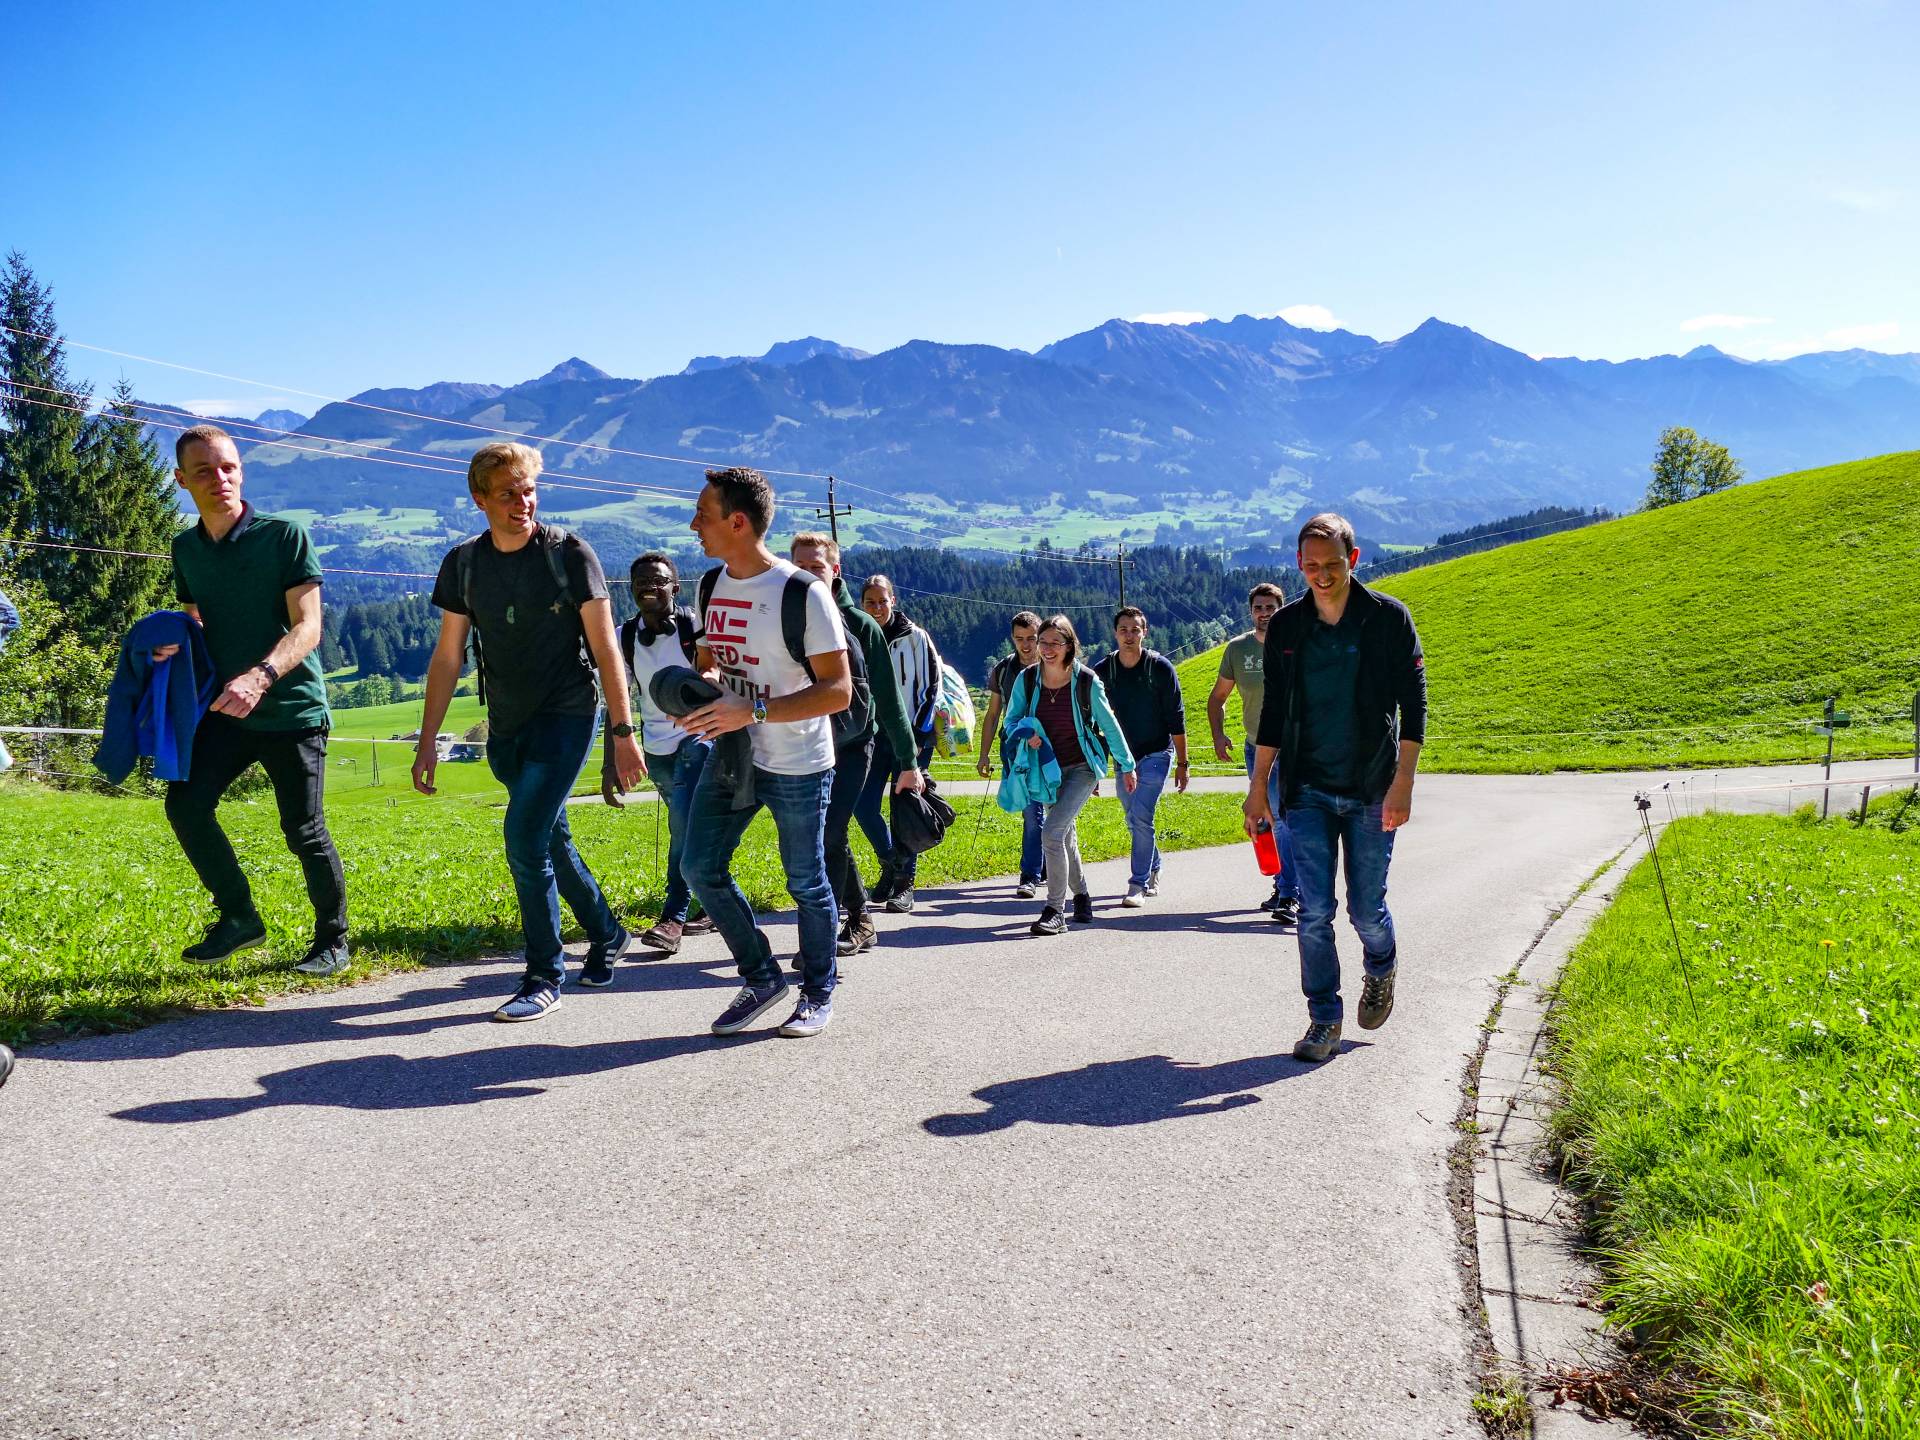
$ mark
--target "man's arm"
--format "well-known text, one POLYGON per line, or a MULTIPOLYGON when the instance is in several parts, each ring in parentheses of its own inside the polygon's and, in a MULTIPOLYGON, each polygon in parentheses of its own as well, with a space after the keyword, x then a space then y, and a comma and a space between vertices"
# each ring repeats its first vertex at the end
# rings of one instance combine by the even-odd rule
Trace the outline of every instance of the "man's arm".
POLYGON ((306 658, 319 644, 322 632, 320 584, 315 581, 294 586, 284 593, 290 628, 255 666, 230 680, 210 708, 215 712, 239 718, 251 714, 275 683, 260 666, 270 666, 277 676, 282 676, 306 658))
POLYGON ((1410 822, 1412 806, 1412 793, 1421 743, 1417 741, 1401 739, 1398 749, 1398 768, 1382 805, 1382 830, 1391 832, 1410 822))
MULTIPOLYGON (((625 668, 619 653, 610 600, 604 597, 589 600, 580 607, 582 625, 599 674, 609 725, 631 725, 632 712, 625 668)), ((610 752, 614 771, 622 790, 635 784, 646 775, 646 766, 637 737, 630 734, 623 737, 611 737, 610 752)))
POLYGON ((976 770, 983 778, 989 776, 992 760, 993 739, 997 734, 997 726, 1003 707, 1002 697, 996 689, 990 692, 985 718, 976 738, 978 753, 976 770))
POLYGON ((443 610, 438 640, 428 667, 420 731, 412 773, 414 788, 424 794, 435 794, 434 776, 437 765, 437 739, 464 663, 470 624, 467 616, 443 610))
POLYGON ((1399 657, 1396 698, 1401 725, 1397 771, 1383 802, 1382 830, 1392 831, 1406 824, 1411 819, 1412 794, 1420 749, 1425 740, 1427 712, 1427 687, 1423 649, 1410 615, 1406 617, 1405 653, 1399 657))
MULTIPOLYGON (((844 649, 807 657, 815 675, 813 683, 791 694, 766 701, 766 723, 788 723, 834 714, 846 708, 852 700, 852 682, 844 649)), ((753 704, 729 691, 718 699, 688 714, 682 722, 684 729, 699 738, 710 739, 753 725, 753 704)), ((703 658, 709 658, 702 646, 703 658)))
POLYGON ((1206 702, 1206 710, 1218 758, 1223 762, 1232 763, 1234 757, 1226 735, 1224 724, 1224 712, 1225 702, 1235 689, 1235 682, 1231 677, 1223 675, 1219 677, 1206 702))

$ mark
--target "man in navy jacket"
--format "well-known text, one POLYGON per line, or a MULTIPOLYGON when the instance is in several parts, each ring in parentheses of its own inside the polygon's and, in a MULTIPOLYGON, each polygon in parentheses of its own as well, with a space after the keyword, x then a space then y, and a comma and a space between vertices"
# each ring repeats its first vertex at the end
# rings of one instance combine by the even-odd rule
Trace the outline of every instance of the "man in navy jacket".
POLYGON ((1344 848, 1349 912, 1362 944, 1364 975, 1357 1017, 1362 1029, 1379 1028, 1393 1010, 1398 941, 1384 895, 1395 832, 1410 820, 1419 749, 1425 738, 1426 682, 1422 647, 1410 613, 1401 601, 1364 587, 1352 578, 1359 554, 1352 526, 1342 516, 1317 514, 1299 532, 1297 560, 1308 587, 1306 594, 1282 608, 1269 625, 1264 656, 1266 686, 1249 793, 1243 807, 1248 834, 1271 819, 1267 781, 1276 768, 1295 848, 1301 890, 1298 939, 1310 1027, 1292 1052, 1299 1059, 1321 1062, 1340 1050, 1343 1010, 1334 929, 1336 868, 1344 848))

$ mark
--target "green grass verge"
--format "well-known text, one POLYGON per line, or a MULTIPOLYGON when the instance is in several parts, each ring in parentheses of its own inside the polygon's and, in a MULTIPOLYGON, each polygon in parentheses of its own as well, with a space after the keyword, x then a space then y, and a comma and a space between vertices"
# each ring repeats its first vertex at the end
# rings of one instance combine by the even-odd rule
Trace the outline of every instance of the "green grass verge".
MULTIPOLYGON (((1863 759, 1911 752, 1910 710, 1920 678, 1913 637, 1920 632, 1920 529, 1912 522, 1913 496, 1920 491, 1920 451, 1873 458, 1758 482, 1686 503, 1445 562, 1388 578, 1381 587, 1409 603, 1426 647, 1431 709, 1423 769, 1493 772, 1714 766, 1819 760, 1825 742, 1809 728, 1826 696, 1835 694, 1858 722, 1839 736, 1835 758, 1863 759)), ((1206 735, 1203 701, 1219 666, 1217 649, 1182 665, 1191 735, 1206 735)), ((1237 707, 1229 704, 1229 732, 1239 737, 1237 707)))
MULTIPOLYGON (((427 955, 470 956, 518 949, 518 915, 502 851, 500 810, 477 797, 443 796, 391 806, 329 804, 329 819, 347 874, 355 967, 342 981, 312 981, 289 970, 310 935, 311 919, 297 867, 284 849, 270 795, 228 800, 221 810, 271 933, 273 946, 205 970, 177 958, 210 917, 210 907, 176 845, 158 801, 56 792, 8 781, 0 807, 0 1040, 12 1043, 79 1031, 134 1027, 185 1008, 237 1005, 415 966, 427 955)), ((664 826, 655 851, 657 805, 617 811, 595 804, 570 811, 578 843, 618 913, 631 922, 656 915, 663 891, 664 826)), ((960 798, 958 820, 946 843, 922 858, 922 884, 936 886, 1016 871, 1021 823, 984 800, 960 798)), ((1160 809, 1162 847, 1171 850, 1238 843, 1242 839, 1237 796, 1166 796, 1160 809)), ((788 907, 770 823, 763 814, 751 827, 736 864, 735 875, 758 909, 788 907)), ((1125 854, 1128 835, 1110 784, 1080 820, 1083 853, 1090 861, 1125 854)), ((856 852, 872 875, 872 853, 856 838, 856 852)))
POLYGON ((1667 829, 1660 846, 1700 1015, 1691 1014, 1651 864, 1643 859, 1571 960, 1561 982, 1554 1053, 1566 1100, 1554 1123, 1577 1182, 1592 1191, 1617 1323, 1646 1327, 1705 1413, 1742 1434, 1788 1437, 1913 1434, 1920 1396, 1920 983, 1912 961, 1920 927, 1920 804, 1903 795, 1875 806, 1864 829, 1845 819, 1713 816, 1681 821, 1667 829))

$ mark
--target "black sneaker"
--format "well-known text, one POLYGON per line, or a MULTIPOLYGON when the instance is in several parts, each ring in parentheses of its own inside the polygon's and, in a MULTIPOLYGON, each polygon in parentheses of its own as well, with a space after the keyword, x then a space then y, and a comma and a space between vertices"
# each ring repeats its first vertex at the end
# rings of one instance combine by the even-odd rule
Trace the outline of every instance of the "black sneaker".
POLYGON ((1311 1023, 1302 1038, 1295 1045, 1292 1052, 1294 1059, 1314 1063, 1324 1062, 1339 1051, 1343 1025, 1337 1022, 1331 1024, 1311 1023))
POLYGON ((1066 918, 1060 910, 1048 905, 1042 911, 1040 915, 1030 927, 1030 933, 1036 936, 1048 936, 1063 934, 1067 928, 1066 918))
POLYGON ((264 925, 257 913, 241 916, 221 916, 210 925, 201 941, 184 949, 181 958, 196 964, 214 964, 238 952, 263 944, 267 936, 264 925))
POLYGON ((632 935, 623 927, 617 927, 614 936, 606 942, 595 942, 590 945, 578 978, 578 984, 590 987, 604 987, 612 982, 614 963, 625 956, 632 943, 632 935))
POLYGON ((876 930, 870 918, 863 915, 858 922, 850 921, 843 926, 837 941, 837 954, 842 957, 860 954, 872 948, 877 940, 876 930))
POLYGON ((1078 924, 1090 924, 1093 920, 1093 908, 1090 893, 1082 892, 1074 895, 1072 902, 1072 922, 1078 924))
POLYGON ((884 903, 884 908, 887 912, 901 914, 911 913, 914 907, 914 891, 911 885, 905 885, 893 892, 884 903))
POLYGON ((1378 978, 1369 975, 1364 978, 1357 1016, 1359 1027, 1369 1030, 1376 1029, 1385 1023, 1392 1011, 1394 1002, 1395 976, 1391 974, 1378 978))
POLYGON ((897 878, 892 870, 889 868, 882 871, 877 881, 868 891, 869 904, 882 905, 893 896, 898 886, 897 878))
POLYGON ((1284 926, 1298 926, 1298 902, 1294 898, 1286 897, 1273 901, 1270 911, 1270 918, 1274 923, 1284 926))
POLYGON ((325 977, 336 975, 350 968, 350 959, 347 945, 342 941, 329 944, 315 943, 299 963, 292 967, 298 972, 312 976, 325 977))
POLYGON ((744 985, 729 1005, 712 1023, 711 1030, 714 1034, 727 1035, 742 1031, 767 1012, 781 1003, 789 993, 790 987, 782 978, 767 985, 761 986, 744 985))

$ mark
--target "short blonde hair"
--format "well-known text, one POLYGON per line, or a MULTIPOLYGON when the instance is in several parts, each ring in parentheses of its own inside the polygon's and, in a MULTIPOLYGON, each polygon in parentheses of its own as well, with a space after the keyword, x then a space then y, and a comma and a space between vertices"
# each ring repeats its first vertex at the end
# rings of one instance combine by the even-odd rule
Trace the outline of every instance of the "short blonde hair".
POLYGON ((470 459, 467 475, 470 494, 479 497, 490 497, 493 478, 497 470, 509 470, 518 478, 534 479, 542 473, 543 463, 540 453, 532 447, 515 442, 491 442, 480 447, 470 459))
POLYGON ((802 547, 818 547, 824 551, 830 564, 837 566, 840 562, 841 556, 840 545, 828 532, 803 532, 794 534, 790 548, 790 555, 802 547))

